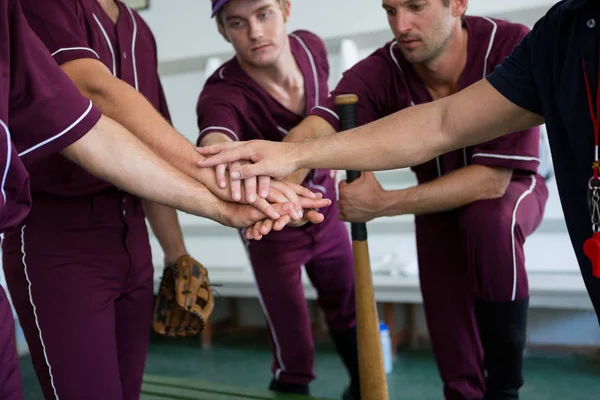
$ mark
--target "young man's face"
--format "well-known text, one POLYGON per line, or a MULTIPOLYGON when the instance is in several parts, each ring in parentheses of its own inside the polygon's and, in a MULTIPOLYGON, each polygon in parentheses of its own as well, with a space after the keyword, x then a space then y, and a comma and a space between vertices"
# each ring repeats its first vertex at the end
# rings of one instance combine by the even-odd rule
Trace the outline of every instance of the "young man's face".
POLYGON ((466 7, 466 1, 459 1, 455 3, 455 0, 446 1, 442 0, 383 0, 382 5, 387 14, 390 27, 406 60, 414 64, 426 63, 440 55, 445 49, 451 37, 454 25, 460 17, 452 14, 459 14, 463 3, 466 7))
POLYGON ((226 4, 221 13, 222 26, 220 26, 220 31, 232 44, 241 61, 256 67, 267 67, 273 65, 278 59, 285 45, 287 34, 285 25, 290 13, 290 6, 287 1, 282 5, 279 0, 232 0, 226 4))

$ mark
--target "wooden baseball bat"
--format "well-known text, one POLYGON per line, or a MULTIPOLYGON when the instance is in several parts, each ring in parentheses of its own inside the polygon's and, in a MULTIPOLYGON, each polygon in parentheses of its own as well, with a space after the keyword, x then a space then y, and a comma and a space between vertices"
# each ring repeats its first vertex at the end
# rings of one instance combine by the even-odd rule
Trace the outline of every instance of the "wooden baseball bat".
MULTIPOLYGON (((354 261, 356 314, 361 400, 385 400, 389 398, 380 337, 379 320, 373 285, 368 245, 366 223, 351 223, 351 230, 354 261)), ((356 106, 359 98, 353 94, 335 96, 335 102, 340 120, 340 132, 356 127, 356 106)), ((348 184, 357 179, 361 173, 357 171, 346 171, 348 184)))

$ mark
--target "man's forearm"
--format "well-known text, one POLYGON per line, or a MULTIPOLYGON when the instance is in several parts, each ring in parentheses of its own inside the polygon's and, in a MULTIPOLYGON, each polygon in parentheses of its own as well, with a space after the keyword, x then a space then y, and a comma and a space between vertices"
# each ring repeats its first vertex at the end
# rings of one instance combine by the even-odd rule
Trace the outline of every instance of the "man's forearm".
POLYGON ((512 170, 495 168, 479 165, 471 165, 450 173, 432 181, 406 189, 384 192, 384 200, 378 216, 391 216, 407 214, 420 215, 447 211, 456 209, 477 201, 496 198, 503 196, 512 176, 512 170))
MULTIPOLYGON (((308 116, 297 126, 291 130, 289 132, 283 139, 284 142, 301 142, 307 140, 329 135, 334 134, 335 132, 334 128, 325 120, 317 116, 308 116)), ((296 184, 301 184, 304 180, 310 171, 310 169, 300 169, 284 178, 285 180, 296 184)))
POLYGON ((301 143, 293 157, 295 167, 301 168, 341 169, 367 171, 385 170, 408 167, 421 164, 441 154, 463 147, 485 142, 507 133, 523 130, 544 123, 542 118, 511 103, 490 85, 485 79, 449 97, 405 109, 373 122, 348 131, 301 143))
POLYGON ((155 154, 120 125, 108 118, 103 116, 95 127, 82 138, 61 152, 64 156, 81 166, 92 174, 124 190, 143 198, 190 213, 218 221, 223 221, 223 203, 201 184, 175 168, 155 154))
POLYGON ((166 265, 172 264, 181 256, 187 253, 185 246, 183 237, 176 210, 147 200, 143 200, 144 212, 154 234, 160 244, 164 254, 164 260, 166 265))
POLYGON ((212 192, 223 200, 232 201, 229 191, 219 188, 216 182, 214 171, 208 168, 198 168, 197 162, 205 157, 195 152, 195 146, 182 135, 175 130, 170 124, 141 93, 123 81, 114 77, 107 71, 92 69, 98 67, 93 60, 88 60, 87 64, 78 64, 68 63, 61 66, 74 82, 82 93, 92 100, 93 104, 105 115, 122 125, 139 139, 148 147, 172 165, 202 183, 212 192))

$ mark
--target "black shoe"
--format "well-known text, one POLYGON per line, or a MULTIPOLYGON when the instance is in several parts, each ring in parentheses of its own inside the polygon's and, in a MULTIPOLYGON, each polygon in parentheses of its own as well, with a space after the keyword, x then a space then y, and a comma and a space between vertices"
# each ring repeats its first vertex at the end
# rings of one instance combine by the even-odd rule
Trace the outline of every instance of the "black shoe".
POLYGON ((359 375, 358 352, 356 326, 342 331, 330 331, 330 334, 335 345, 335 347, 343 362, 348 372, 350 379, 350 385, 344 392, 342 396, 342 400, 360 400, 360 382, 359 375))
POLYGON ((527 314, 529 303, 529 298, 508 302, 491 302, 476 300, 475 309, 482 344, 484 352, 484 366, 487 372, 486 381, 486 392, 483 400, 519 400, 519 390, 523 385, 523 355, 526 343, 527 314))
POLYGON ((309 389, 309 385, 307 384, 292 383, 279 381, 273 378, 270 383, 269 390, 282 393, 289 393, 300 394, 310 396, 309 389))
POLYGON ((348 386, 342 395, 342 400, 358 400, 361 398, 360 395, 360 391, 355 388, 351 387, 353 386, 348 386))

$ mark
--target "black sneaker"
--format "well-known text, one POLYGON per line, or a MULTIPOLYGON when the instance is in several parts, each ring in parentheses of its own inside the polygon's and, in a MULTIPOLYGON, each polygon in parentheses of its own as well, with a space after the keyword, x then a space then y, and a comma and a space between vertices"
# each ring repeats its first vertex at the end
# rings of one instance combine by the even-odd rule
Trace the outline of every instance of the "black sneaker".
POLYGON ((308 384, 291 383, 287 382, 278 381, 273 378, 270 383, 269 390, 282 393, 290 393, 306 395, 310 395, 309 388, 308 384))
POLYGON ((352 386, 348 386, 345 390, 342 395, 342 400, 360 400, 361 397, 359 391, 353 388, 352 386))

